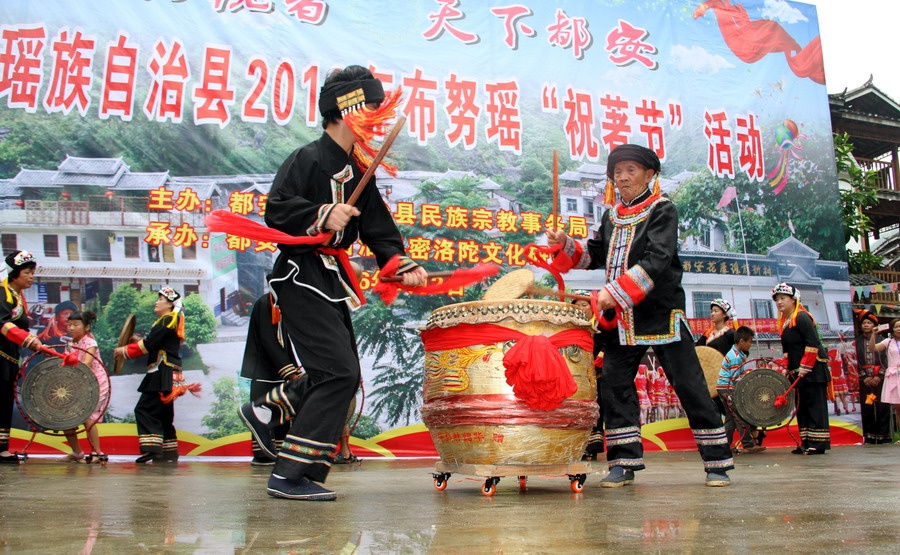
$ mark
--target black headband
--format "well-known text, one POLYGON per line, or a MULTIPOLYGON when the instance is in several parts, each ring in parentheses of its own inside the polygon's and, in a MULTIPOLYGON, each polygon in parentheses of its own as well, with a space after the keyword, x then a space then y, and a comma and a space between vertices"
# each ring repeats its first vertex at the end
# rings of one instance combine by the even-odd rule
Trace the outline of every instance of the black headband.
POLYGON ((320 92, 318 104, 320 113, 322 117, 331 112, 339 112, 341 116, 358 109, 368 103, 381 103, 385 97, 382 83, 378 79, 368 78, 359 80, 336 82, 323 86, 320 92))
POLYGON ((607 175, 610 179, 613 178, 615 165, 619 162, 626 161, 633 161, 638 163, 649 169, 651 169, 659 174, 661 167, 659 158, 654 151, 642 146, 633 144, 623 144, 612 150, 608 157, 607 166, 607 175))

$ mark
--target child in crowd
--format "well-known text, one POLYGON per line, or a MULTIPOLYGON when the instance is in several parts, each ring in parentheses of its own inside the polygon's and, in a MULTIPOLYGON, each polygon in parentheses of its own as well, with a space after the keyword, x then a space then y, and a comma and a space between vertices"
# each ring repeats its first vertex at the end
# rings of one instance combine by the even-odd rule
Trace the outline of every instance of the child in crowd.
POLYGON ((722 364, 716 386, 718 394, 725 406, 725 432, 730 444, 733 440, 734 433, 737 428, 742 447, 736 454, 750 454, 760 452, 767 449, 760 445, 756 445, 751 434, 751 426, 745 422, 735 413, 731 396, 735 378, 740 374, 741 368, 748 357, 755 333, 752 329, 746 326, 741 326, 734 332, 735 343, 727 354, 722 364))
POLYGON ((84 424, 91 450, 90 455, 85 455, 80 446, 75 429, 64 431, 68 443, 72 449, 72 453, 67 455, 67 459, 76 462, 99 463, 103 464, 108 461, 108 456, 101 450, 97 424, 101 422, 108 405, 110 390, 110 385, 108 375, 102 363, 98 349, 98 345, 91 332, 91 326, 98 316, 92 311, 77 311, 68 316, 67 327, 67 332, 71 339, 67 346, 67 351, 74 351, 78 353, 79 360, 90 368, 99 383, 99 401, 96 409, 84 424))

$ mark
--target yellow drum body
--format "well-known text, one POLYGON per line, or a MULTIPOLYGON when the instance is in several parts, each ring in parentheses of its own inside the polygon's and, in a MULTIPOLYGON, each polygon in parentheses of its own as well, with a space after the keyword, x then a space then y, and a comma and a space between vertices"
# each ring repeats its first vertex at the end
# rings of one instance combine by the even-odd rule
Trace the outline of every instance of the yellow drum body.
MULTIPOLYGON (((514 395, 513 388, 506 381, 503 357, 516 341, 512 340, 436 351, 426 351, 422 416, 442 461, 449 464, 526 465, 569 464, 580 461, 591 430, 597 419, 596 382, 592 353, 574 344, 559 348, 578 390, 553 411, 532 409, 514 395)), ((529 335, 551 335, 574 328, 590 332, 590 324, 584 312, 571 304, 553 301, 517 299, 504 301, 482 301, 454 304, 434 310, 428 321, 427 330, 441 329, 442 333, 452 333, 463 324, 494 324, 529 335)))

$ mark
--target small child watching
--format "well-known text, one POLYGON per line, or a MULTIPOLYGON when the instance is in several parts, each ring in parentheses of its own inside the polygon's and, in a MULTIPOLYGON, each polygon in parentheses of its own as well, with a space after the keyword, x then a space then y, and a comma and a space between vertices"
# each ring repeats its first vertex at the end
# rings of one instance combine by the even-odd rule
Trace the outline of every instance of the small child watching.
POLYGON ((735 343, 725 357, 722 364, 716 386, 717 391, 725 406, 725 432, 730 445, 736 428, 738 430, 742 448, 734 453, 739 454, 749 454, 761 452, 767 448, 755 444, 751 435, 752 427, 738 417, 733 408, 731 395, 735 378, 739 375, 741 368, 748 357, 755 335, 755 331, 746 326, 740 326, 735 332, 735 343))
POLYGON ((99 433, 96 426, 103 418, 108 402, 110 389, 108 375, 101 361, 96 340, 90 332, 92 323, 96 320, 97 315, 93 311, 75 312, 69 316, 67 327, 68 334, 71 338, 66 351, 77 351, 80 361, 89 367, 99 382, 99 399, 97 409, 88 418, 84 425, 92 451, 89 455, 85 455, 80 446, 76 430, 65 430, 65 435, 72 450, 66 459, 74 462, 101 463, 105 464, 109 458, 100 448, 99 433))

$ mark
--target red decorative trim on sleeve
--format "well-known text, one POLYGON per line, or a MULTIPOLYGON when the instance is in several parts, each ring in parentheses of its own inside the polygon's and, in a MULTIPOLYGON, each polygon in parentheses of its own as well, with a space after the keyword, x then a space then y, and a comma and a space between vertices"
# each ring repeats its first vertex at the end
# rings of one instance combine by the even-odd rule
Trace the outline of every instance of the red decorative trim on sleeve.
POLYGON ((818 348, 811 346, 807 346, 802 357, 800 361, 800 368, 812 369, 816 362, 818 354, 818 348))
POLYGON ((606 290, 610 293, 620 306, 624 308, 632 307, 642 302, 653 288, 654 283, 639 265, 635 265, 614 281, 605 286, 606 290))
POLYGON ((143 344, 143 340, 130 344, 125 347, 125 354, 126 358, 130 359, 139 357, 147 354, 143 344))
POLYGON ((13 324, 8 322, 3 327, 3 333, 7 339, 19 346, 25 346, 24 343, 29 337, 33 337, 29 332, 20 328, 13 324))

